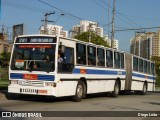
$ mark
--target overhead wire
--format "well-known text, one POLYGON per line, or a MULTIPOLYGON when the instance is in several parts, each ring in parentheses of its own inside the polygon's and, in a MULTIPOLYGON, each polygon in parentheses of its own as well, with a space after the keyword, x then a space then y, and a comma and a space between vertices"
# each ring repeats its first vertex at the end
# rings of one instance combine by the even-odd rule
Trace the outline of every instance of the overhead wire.
POLYGON ((36 0, 38 1, 53 8, 61 12, 62 13, 66 14, 70 16, 79 20, 83 20, 83 19, 68 12, 66 12, 63 10, 52 5, 48 3, 43 1, 44 0, 36 0))
MULTIPOLYGON (((117 13, 125 18, 133 24, 141 28, 141 26, 136 23, 135 22, 131 20, 123 14, 116 10, 115 9, 116 13, 117 13)), ((109 3, 104 2, 104 0, 100 0, 100 1, 109 7, 113 9, 113 7, 108 4, 109 3)))

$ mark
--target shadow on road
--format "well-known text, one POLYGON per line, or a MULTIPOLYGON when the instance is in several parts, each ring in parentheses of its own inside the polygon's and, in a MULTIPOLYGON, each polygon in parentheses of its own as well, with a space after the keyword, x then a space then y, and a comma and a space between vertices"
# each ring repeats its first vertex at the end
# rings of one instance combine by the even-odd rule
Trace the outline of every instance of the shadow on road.
MULTIPOLYGON (((72 98, 72 96, 66 97, 59 97, 55 98, 57 97, 47 96, 42 96, 34 95, 30 95, 16 94, 8 93, 7 90, 2 90, 1 93, 5 95, 5 97, 9 100, 17 100, 28 101, 43 102, 58 102, 69 101, 73 101, 72 98)), ((94 94, 91 94, 87 95, 86 99, 102 98, 103 97, 110 97, 110 93, 98 93, 94 94)), ((139 95, 139 93, 135 92, 128 92, 124 91, 126 92, 121 92, 120 95, 122 96, 129 95, 133 96, 135 95, 139 95)), ((159 106, 160 104, 160 103, 158 104, 159 106)))

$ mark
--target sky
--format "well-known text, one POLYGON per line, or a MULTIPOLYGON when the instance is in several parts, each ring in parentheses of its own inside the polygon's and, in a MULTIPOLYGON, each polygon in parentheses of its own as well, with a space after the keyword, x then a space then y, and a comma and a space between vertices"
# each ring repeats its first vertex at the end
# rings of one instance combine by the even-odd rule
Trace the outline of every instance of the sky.
MULTIPOLYGON (((26 27, 25 34, 37 34, 39 29, 43 22, 40 21, 44 19, 44 14, 47 12, 51 12, 55 11, 56 14, 50 15, 48 19, 54 21, 59 18, 57 22, 53 24, 59 25, 64 27, 64 30, 70 31, 74 25, 78 25, 80 20, 87 20, 91 21, 98 22, 99 26, 104 28, 104 34, 108 34, 108 27, 111 32, 111 22, 112 16, 113 0, 2 0, 1 7, 0 32, 3 24, 11 33, 13 25, 19 24, 23 23, 26 27), (61 16, 62 13, 65 13, 65 15, 61 16), (109 23, 109 28, 108 26, 109 23)), ((115 26, 115 30, 134 29, 153 27, 160 27, 160 0, 116 0, 116 5, 115 26)), ((136 30, 130 31, 115 31, 115 39, 119 39, 119 49, 125 51, 130 52, 130 39, 134 37, 136 30)), ((149 29, 145 31, 157 31, 157 29, 149 29)))

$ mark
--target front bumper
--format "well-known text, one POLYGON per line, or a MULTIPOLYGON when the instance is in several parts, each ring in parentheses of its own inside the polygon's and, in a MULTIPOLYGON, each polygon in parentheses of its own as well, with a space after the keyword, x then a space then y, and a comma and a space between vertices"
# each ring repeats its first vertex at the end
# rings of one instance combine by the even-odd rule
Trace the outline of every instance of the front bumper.
POLYGON ((28 86, 14 85, 13 86, 12 84, 8 86, 8 92, 11 93, 25 94, 36 95, 53 96, 57 96, 55 94, 55 88, 53 87, 40 87, 28 86))

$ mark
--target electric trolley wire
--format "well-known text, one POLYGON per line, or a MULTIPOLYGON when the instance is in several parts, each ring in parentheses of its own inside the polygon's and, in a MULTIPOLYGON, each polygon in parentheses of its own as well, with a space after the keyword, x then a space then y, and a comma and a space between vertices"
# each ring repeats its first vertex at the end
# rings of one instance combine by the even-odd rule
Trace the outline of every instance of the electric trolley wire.
MULTIPOLYGON (((119 14, 116 14, 117 18, 123 21, 127 24, 133 27, 135 27, 135 26, 126 20, 122 18, 119 16, 117 15, 119 14)), ((108 11, 108 9, 107 9, 100 4, 95 0, 92 0, 93 2, 103 8, 108 11)), ((112 23, 107 23, 109 24, 104 24, 103 27, 108 26, 112 23)), ((111 11, 110 13, 112 13, 111 11)), ((111 6, 110 5, 110 7, 111 7, 111 6)))
MULTIPOLYGON (((118 14, 122 16, 135 25, 141 28, 141 26, 136 23, 135 22, 131 20, 123 14, 116 10, 115 10, 118 14)), ((104 0, 100 0, 100 1, 109 7, 113 9, 113 7, 108 4, 109 3, 104 2, 104 0)))
POLYGON ((83 20, 83 19, 68 12, 66 12, 63 10, 52 5, 48 3, 43 1, 44 0, 38 0, 38 1, 51 7, 61 12, 62 13, 66 14, 70 16, 79 20, 83 20))
POLYGON ((151 29, 155 29, 160 28, 160 27, 147 27, 145 28, 138 28, 132 29, 134 28, 124 29, 120 29, 118 30, 118 29, 114 31, 132 31, 138 30, 151 29))

